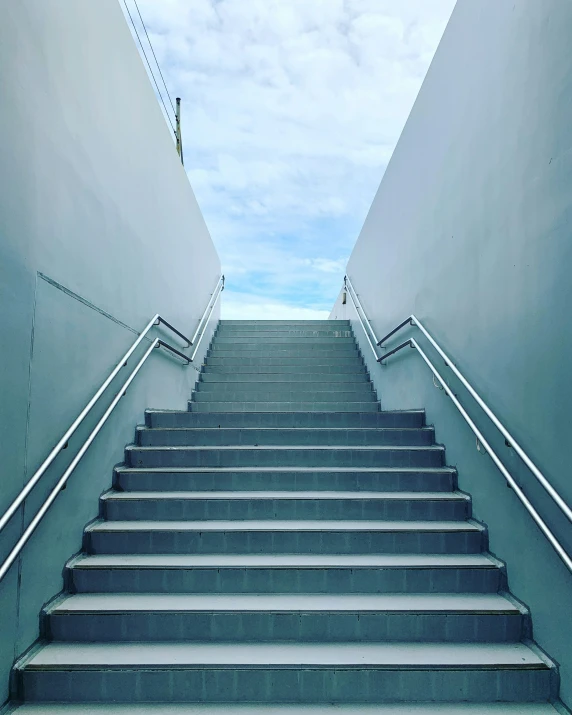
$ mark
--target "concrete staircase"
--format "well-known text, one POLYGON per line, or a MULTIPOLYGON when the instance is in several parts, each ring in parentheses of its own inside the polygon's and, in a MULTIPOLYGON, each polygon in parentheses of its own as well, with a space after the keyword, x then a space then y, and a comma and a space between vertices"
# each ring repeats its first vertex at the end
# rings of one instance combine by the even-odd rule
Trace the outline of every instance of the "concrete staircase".
POLYGON ((455 470, 445 466, 445 455, 422 411, 382 412, 348 323, 340 321, 277 322, 222 321, 187 412, 149 410, 134 445, 127 447, 125 465, 115 471, 113 488, 101 498, 101 517, 85 528, 84 550, 65 566, 65 591, 46 606, 41 618, 43 639, 14 666, 14 695, 23 702, 17 713, 219 714, 250 713, 323 715, 332 711, 386 715, 553 714, 558 688, 557 669, 532 642, 528 610, 508 593, 504 565, 487 552, 487 529, 471 518, 471 497, 457 490, 455 470))

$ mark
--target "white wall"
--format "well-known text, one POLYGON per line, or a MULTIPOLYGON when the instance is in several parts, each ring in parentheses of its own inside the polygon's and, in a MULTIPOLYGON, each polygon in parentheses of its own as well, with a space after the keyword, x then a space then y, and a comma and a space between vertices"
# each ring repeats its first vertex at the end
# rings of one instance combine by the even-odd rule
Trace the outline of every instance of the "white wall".
MULTIPOLYGON (((0 513, 7 506, 149 319, 158 312, 188 335, 193 332, 220 274, 219 260, 117 0, 0 0, 0 302, 2 309, 0 388, 0 513)), ((15 657, 37 637, 39 607, 62 588, 61 572, 67 558, 80 549, 82 525, 98 514, 97 496, 111 484, 112 465, 122 461, 124 445, 132 440, 136 424, 143 422, 145 407, 185 408, 198 372, 156 351, 26 548, 22 559, 0 585, 0 702, 7 697, 8 671, 15 657)), ((95 415, 51 468, 27 505, 25 523, 95 421, 95 415)), ((2 534, 0 556, 4 555, 22 529, 23 516, 19 513, 2 534)), ((109 394, 116 394, 117 379, 109 394)))
MULTIPOLYGON (((572 333, 568 318, 572 308, 572 54, 570 50, 572 4, 558 0, 459 0, 449 25, 379 189, 346 269, 379 336, 384 335, 413 312, 418 316, 571 505, 570 434, 572 333)), ((475 439, 442 392, 434 388, 429 371, 415 352, 408 350, 390 359, 387 367, 371 369, 385 409, 426 407, 439 441, 446 443, 449 464, 458 465, 460 486, 473 494, 475 514, 490 527, 491 549, 507 563, 512 592, 531 607, 536 640, 561 664, 563 697, 572 703, 572 575, 567 571, 488 457, 475 449, 475 439)), ((447 370, 439 358, 437 363, 563 543, 572 551, 572 531, 548 497, 447 370)), ((354 319, 349 299, 345 307, 338 298, 331 317, 354 319)), ((392 348, 411 334, 427 346, 417 330, 408 328, 387 343, 392 348)))

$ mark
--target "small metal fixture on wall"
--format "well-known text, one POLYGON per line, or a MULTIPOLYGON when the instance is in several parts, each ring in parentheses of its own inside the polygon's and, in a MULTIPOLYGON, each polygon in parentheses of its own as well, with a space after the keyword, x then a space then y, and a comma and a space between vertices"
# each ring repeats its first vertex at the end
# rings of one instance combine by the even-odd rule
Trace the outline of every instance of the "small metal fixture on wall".
POLYGON ((181 110, 181 101, 180 97, 176 97, 176 127, 175 131, 177 152, 180 157, 182 165, 184 165, 183 151, 181 131, 181 124, 180 120, 181 110))

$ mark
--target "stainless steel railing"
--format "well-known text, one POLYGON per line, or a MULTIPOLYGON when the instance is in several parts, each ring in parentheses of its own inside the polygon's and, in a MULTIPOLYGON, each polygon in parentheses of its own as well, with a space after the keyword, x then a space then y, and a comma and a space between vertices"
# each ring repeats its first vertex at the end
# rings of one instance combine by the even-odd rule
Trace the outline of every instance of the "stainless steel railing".
POLYGON ((382 347, 387 340, 408 325, 418 328, 452 371, 510 445, 557 505, 568 520, 572 522, 572 510, 562 497, 478 393, 415 315, 411 315, 379 340, 375 340, 375 333, 366 315, 349 278, 346 275, 345 284, 352 289, 347 291, 354 305, 358 318, 377 361, 382 364, 388 358, 407 347, 413 348, 418 352, 477 438, 512 488, 532 518, 551 544, 568 569, 572 572, 572 558, 566 551, 515 480, 446 382, 433 363, 414 338, 410 338, 385 354, 378 356, 376 346, 382 347), (370 334, 376 342, 374 347, 370 334))
POLYGON ((197 348, 205 333, 209 318, 224 287, 224 276, 221 276, 200 320, 192 339, 188 338, 158 314, 153 317, 142 331, 74 421, 62 436, 27 483, 0 518, 0 532, 6 526, 46 471, 97 403, 107 388, 154 326, 162 324, 187 343, 187 348, 195 344, 195 349, 190 357, 158 337, 153 340, 129 376, 122 385, 107 409, 83 444, 34 517, 0 567, 0 582, 13 563, 93 441, 155 348, 162 347, 186 361, 187 366, 196 357, 197 348), (194 344, 198 335, 198 342, 194 344))

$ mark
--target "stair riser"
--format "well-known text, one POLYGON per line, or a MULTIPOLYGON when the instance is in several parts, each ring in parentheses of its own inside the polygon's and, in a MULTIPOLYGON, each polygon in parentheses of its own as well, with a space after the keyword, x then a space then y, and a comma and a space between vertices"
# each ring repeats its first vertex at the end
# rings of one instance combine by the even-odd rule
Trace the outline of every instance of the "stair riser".
POLYGON ((295 334, 267 334, 259 335, 218 332, 213 344, 222 349, 226 349, 236 346, 242 347, 251 345, 253 348, 279 346, 291 346, 296 347, 301 346, 309 349, 313 349, 323 346, 331 347, 346 346, 355 347, 356 341, 349 331, 344 331, 344 335, 332 333, 313 335, 295 334))
POLYGON ((277 338, 276 341, 263 339, 255 341, 243 338, 241 343, 232 339, 224 340, 214 339, 209 348, 209 353, 218 352, 225 352, 231 354, 251 352, 271 355, 275 352, 280 353, 294 353, 303 352, 312 355, 318 354, 325 355, 333 355, 346 352, 350 355, 356 355, 358 351, 357 342, 352 338, 320 338, 316 339, 298 338, 298 340, 289 337, 287 338, 277 338))
POLYGON ((314 366, 313 372, 322 372, 318 366, 321 363, 329 363, 335 360, 344 360, 353 362, 354 366, 362 361, 361 355, 357 347, 353 347, 349 345, 342 345, 335 347, 318 346, 314 348, 300 347, 273 347, 265 346, 258 348, 246 345, 231 347, 229 344, 228 349, 214 346, 207 351, 207 359, 232 360, 236 363, 244 363, 245 359, 258 360, 260 364, 267 364, 272 360, 283 360, 288 361, 305 359, 311 361, 307 364, 314 366))
MULTIPOLYGON (((286 396, 277 398, 281 401, 289 399, 288 395, 293 395, 295 399, 310 399, 306 395, 311 395, 313 399, 321 400, 327 399, 326 395, 333 394, 344 394, 343 398, 337 399, 349 399, 353 401, 360 401, 353 396, 368 396, 375 393, 371 383, 366 381, 351 383, 329 383, 323 379, 319 382, 300 382, 264 381, 260 383, 248 382, 221 383, 217 382, 198 382, 194 394, 211 393, 221 394, 221 399, 228 399, 227 394, 234 394, 240 395, 239 399, 254 400, 271 393, 286 396)), ((266 396, 261 399, 268 399, 266 396)))
POLYGON ((320 372, 303 372, 283 373, 279 372, 271 373, 222 373, 214 372, 202 372, 199 377, 199 384, 216 384, 220 383, 240 386, 255 385, 268 382, 278 382, 295 386, 311 384, 317 387, 322 384, 329 388, 336 389, 342 385, 341 389, 347 389, 347 386, 370 384, 366 372, 341 372, 328 375, 320 372))
POLYGON ((19 689, 24 699, 31 701, 91 702, 254 702, 277 703, 422 702, 428 700, 443 702, 466 700, 478 702, 505 701, 544 701, 554 695, 551 672, 547 670, 518 670, 436 669, 428 670, 389 669, 370 667, 349 668, 298 666, 291 668, 273 668, 269 666, 241 668, 229 667, 211 667, 122 670, 97 669, 83 670, 23 671, 18 674, 19 689))
POLYGON ((143 593, 318 593, 323 594, 346 593, 495 593, 504 585, 504 574, 498 568, 438 568, 333 568, 234 568, 230 567, 206 568, 124 568, 96 569, 76 567, 66 570, 66 580, 71 591, 83 593, 120 593, 124 592, 143 593))
POLYGON ((85 548, 88 553, 99 554, 152 554, 156 553, 175 554, 345 554, 473 554, 482 552, 484 538, 481 531, 459 532, 403 532, 357 531, 353 532, 319 531, 245 531, 176 531, 89 531, 84 534, 85 548))
POLYGON ((252 402, 302 402, 309 401, 321 403, 358 402, 375 402, 377 398, 370 385, 361 389, 355 388, 347 391, 333 390, 318 392, 301 388, 295 390, 287 388, 257 388, 252 390, 234 389, 217 386, 213 389, 198 390, 193 393, 192 399, 193 403, 212 402, 220 403, 245 401, 252 402))
POLYGON ((312 611, 275 613, 267 612, 154 612, 111 613, 99 612, 48 615, 45 620, 44 635, 51 640, 91 642, 160 641, 264 642, 279 641, 302 642, 373 642, 379 641, 398 642, 519 642, 523 632, 523 616, 499 614, 418 613, 337 613, 312 611))
POLYGON ((286 446, 337 446, 341 444, 349 446, 430 446, 434 444, 434 432, 430 429, 409 430, 389 429, 366 430, 288 429, 245 429, 237 428, 220 429, 213 428, 202 430, 198 429, 192 430, 137 430, 137 442, 139 446, 221 446, 244 445, 248 446, 263 445, 286 446))
POLYGON ((291 340, 297 342, 301 340, 323 340, 350 339, 355 342, 355 337, 350 329, 327 330, 319 329, 290 329, 261 331, 253 332, 252 330, 219 328, 215 334, 217 342, 220 340, 228 341, 239 340, 251 340, 255 342, 273 341, 277 339, 287 341, 291 340))
POLYGON ((238 330, 253 329, 257 332, 261 332, 265 330, 284 330, 288 328, 319 328, 323 330, 332 330, 342 328, 346 331, 350 326, 350 320, 331 320, 325 319, 323 320, 224 320, 219 323, 217 327, 220 330, 238 330))
POLYGON ((355 520, 439 520, 443 521, 454 520, 461 521, 470 516, 467 501, 455 501, 389 500, 385 501, 329 499, 325 500, 261 499, 208 500, 154 499, 145 500, 103 499, 102 504, 102 516, 109 520, 155 520, 168 521, 217 519, 224 520, 265 519, 298 520, 350 519, 355 520))
POLYGON ((451 473, 404 472, 374 473, 365 474, 354 472, 277 472, 273 471, 255 472, 205 472, 199 473, 159 472, 125 472, 118 469, 114 475, 114 486, 125 491, 214 491, 308 490, 319 491, 325 490, 344 491, 440 491, 444 492, 451 491, 455 485, 455 475, 451 473))
POLYGON ((241 358, 240 362, 235 358, 211 358, 205 361, 207 373, 240 375, 241 373, 250 374, 279 374, 283 375, 294 374, 303 375, 307 373, 314 374, 318 372, 323 376, 338 374, 350 376, 354 374, 360 374, 367 375, 367 370, 361 359, 354 357, 349 359, 341 358, 333 358, 329 361, 320 360, 314 358, 294 358, 290 359, 274 358, 263 359, 259 358, 241 358))
POLYGON ((161 413, 148 411, 146 415, 146 423, 147 427, 170 428, 232 427, 291 428, 359 428, 418 428, 424 426, 424 412, 400 412, 335 413, 329 412, 323 413, 267 412, 263 414, 251 413, 216 413, 208 414, 192 412, 165 412, 161 413))
POLYGON ((189 411, 198 412, 275 412, 279 411, 288 412, 348 412, 352 413, 359 412, 378 412, 380 408, 379 403, 374 401, 364 402, 304 402, 291 401, 287 402, 189 402, 189 411))
POLYGON ((332 450, 325 448, 314 448, 299 449, 294 447, 277 449, 240 448, 236 449, 228 448, 223 450, 206 448, 170 448, 170 449, 134 447, 126 450, 126 463, 133 467, 312 467, 441 467, 444 463, 444 450, 436 448, 401 449, 383 448, 369 448, 362 450, 347 448, 332 450))

